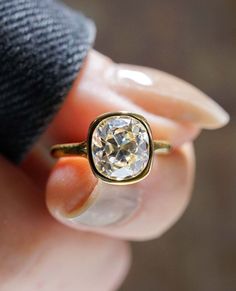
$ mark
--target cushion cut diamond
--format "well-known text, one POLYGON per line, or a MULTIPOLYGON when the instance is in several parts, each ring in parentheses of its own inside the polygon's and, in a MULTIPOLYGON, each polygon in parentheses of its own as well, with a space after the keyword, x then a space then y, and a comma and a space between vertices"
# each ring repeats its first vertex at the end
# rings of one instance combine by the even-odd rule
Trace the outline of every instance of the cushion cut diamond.
POLYGON ((93 163, 99 173, 103 176, 116 181, 128 180, 137 176, 144 171, 148 164, 150 153, 150 144, 149 135, 147 130, 143 123, 134 117, 126 115, 120 115, 118 116, 112 116, 104 118, 95 128, 92 134, 91 147, 93 163))

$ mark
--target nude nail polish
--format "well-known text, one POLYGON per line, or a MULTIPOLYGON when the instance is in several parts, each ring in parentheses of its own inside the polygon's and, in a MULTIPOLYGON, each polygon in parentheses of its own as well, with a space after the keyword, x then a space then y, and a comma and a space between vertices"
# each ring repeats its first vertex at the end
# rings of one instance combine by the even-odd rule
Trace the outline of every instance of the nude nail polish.
POLYGON ((79 224, 90 227, 102 227, 122 223, 131 218, 133 214, 137 211, 141 202, 142 191, 139 187, 129 186, 123 186, 119 187, 111 185, 104 184, 103 182, 99 182, 95 189, 96 193, 96 198, 90 206, 82 213, 78 215, 74 214, 73 217, 67 218, 71 224, 79 224))
POLYGON ((193 86, 182 80, 163 72, 153 69, 130 65, 115 65, 115 64, 106 71, 105 78, 107 79, 109 86, 119 93, 125 96, 136 104, 153 113, 159 115, 182 122, 191 122, 196 124, 203 128, 212 129, 221 127, 228 123, 229 119, 229 116, 225 110, 205 94, 193 86))

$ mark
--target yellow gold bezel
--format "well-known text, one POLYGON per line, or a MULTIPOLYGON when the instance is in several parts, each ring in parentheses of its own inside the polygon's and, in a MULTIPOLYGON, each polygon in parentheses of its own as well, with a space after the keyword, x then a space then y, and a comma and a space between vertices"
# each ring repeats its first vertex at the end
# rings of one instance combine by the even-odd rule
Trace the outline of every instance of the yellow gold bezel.
POLYGON ((148 123, 144 117, 138 114, 124 111, 120 111, 118 112, 106 113, 99 116, 91 123, 88 131, 87 144, 87 155, 90 166, 95 176, 100 179, 107 183, 117 185, 117 184, 122 185, 127 185, 135 183, 140 181, 146 177, 149 173, 151 169, 153 157, 154 150, 154 146, 153 141, 151 129, 148 123), (146 166, 142 172, 136 176, 125 180, 115 180, 107 177, 101 174, 97 169, 94 163, 92 153, 92 141, 93 133, 96 128, 99 124, 102 121, 107 118, 114 116, 128 116, 133 118, 139 121, 145 128, 148 134, 149 140, 149 158, 148 162, 146 166))

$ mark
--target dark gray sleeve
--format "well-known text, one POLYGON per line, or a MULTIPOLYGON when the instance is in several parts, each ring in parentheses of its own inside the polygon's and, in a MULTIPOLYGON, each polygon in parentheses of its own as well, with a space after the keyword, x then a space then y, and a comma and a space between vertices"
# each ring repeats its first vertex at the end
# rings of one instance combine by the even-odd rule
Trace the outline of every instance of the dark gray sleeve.
POLYGON ((92 21, 88 19, 81 14, 70 9, 64 5, 52 0, 0 0, 0 153, 15 163, 19 163, 30 148, 47 126, 61 105, 78 73, 85 57, 94 40, 95 34, 95 27, 92 21))

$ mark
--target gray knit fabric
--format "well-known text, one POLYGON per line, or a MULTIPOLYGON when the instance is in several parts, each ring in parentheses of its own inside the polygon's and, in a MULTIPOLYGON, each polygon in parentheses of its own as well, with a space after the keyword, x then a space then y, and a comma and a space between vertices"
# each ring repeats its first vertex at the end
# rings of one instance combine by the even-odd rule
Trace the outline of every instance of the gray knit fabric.
POLYGON ((82 15, 57 2, 50 0, 0 0, 0 153, 15 163, 19 163, 32 145, 44 130, 61 105, 78 73, 84 59, 94 40, 95 34, 95 28, 93 23, 82 15))

